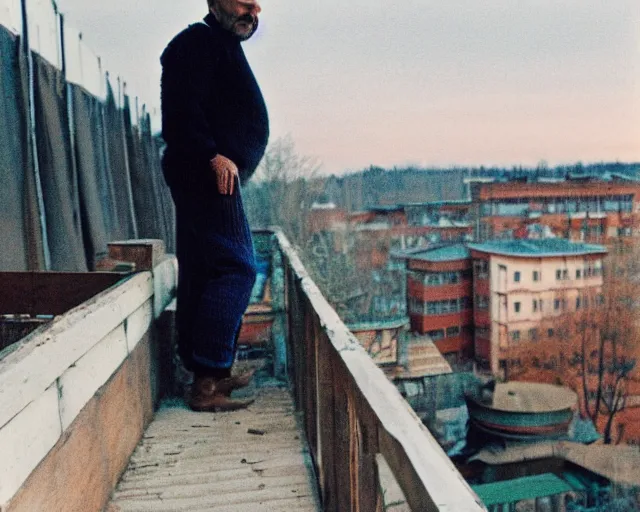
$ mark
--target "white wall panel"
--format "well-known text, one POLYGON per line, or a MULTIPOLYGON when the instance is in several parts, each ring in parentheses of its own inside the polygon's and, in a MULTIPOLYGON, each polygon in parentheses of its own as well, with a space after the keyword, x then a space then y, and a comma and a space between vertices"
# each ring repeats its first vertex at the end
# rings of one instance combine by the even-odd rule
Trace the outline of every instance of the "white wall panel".
POLYGON ((20 0, 0 0, 0 25, 1 25, 9 29, 16 34, 20 34, 22 30, 22 26, 21 5, 20 0))
POLYGON ((141 340, 143 336, 150 328, 153 317, 153 306, 152 299, 148 299, 143 305, 127 318, 126 323, 126 330, 127 344, 129 352, 132 352, 141 340))
POLYGON ((58 407, 58 386, 54 384, 13 418, 10 422, 0 429, 0 504, 6 503, 16 492, 30 474, 49 452, 59 439, 62 432, 58 407))
POLYGON ((27 9, 29 33, 29 39, 31 48, 59 69, 61 69, 59 27, 57 14, 52 4, 51 0, 27 0, 27 9))
POLYGON ((82 409, 94 395, 98 389, 104 385, 120 366, 127 356, 127 345, 124 327, 122 323, 65 372, 59 379, 60 413, 63 431, 68 428, 82 409))
POLYGON ((64 33, 65 52, 67 71, 67 80, 72 83, 79 85, 95 96, 101 99, 105 99, 106 95, 105 90, 105 78, 101 67, 99 58, 85 42, 81 40, 79 31, 74 27, 65 22, 64 33))

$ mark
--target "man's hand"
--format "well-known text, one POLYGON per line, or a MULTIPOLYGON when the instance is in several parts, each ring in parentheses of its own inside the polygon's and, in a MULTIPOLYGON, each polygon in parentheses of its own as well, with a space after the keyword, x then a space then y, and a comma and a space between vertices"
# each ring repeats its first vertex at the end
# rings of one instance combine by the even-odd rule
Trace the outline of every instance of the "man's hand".
POLYGON ((222 195, 232 195, 234 191, 236 178, 238 175, 238 169, 235 163, 225 156, 219 154, 210 161, 210 168, 214 171, 218 190, 222 195))

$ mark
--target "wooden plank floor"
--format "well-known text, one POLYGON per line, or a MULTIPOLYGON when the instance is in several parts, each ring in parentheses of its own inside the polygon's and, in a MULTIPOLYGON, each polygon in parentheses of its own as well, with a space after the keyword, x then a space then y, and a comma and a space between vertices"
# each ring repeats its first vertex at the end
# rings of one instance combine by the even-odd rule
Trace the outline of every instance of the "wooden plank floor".
POLYGON ((248 511, 252 512, 319 511, 308 452, 296 419, 291 396, 286 388, 264 387, 254 390, 256 401, 248 410, 225 413, 196 413, 189 410, 182 401, 166 404, 160 409, 132 457, 128 468, 117 487, 107 511, 112 512, 248 511))

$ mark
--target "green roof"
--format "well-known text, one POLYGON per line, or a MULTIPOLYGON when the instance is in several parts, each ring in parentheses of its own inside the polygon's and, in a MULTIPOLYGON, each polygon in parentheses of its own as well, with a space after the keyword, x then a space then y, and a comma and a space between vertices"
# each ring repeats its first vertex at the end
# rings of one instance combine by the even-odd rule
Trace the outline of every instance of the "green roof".
POLYGON ((534 257, 557 256, 576 256, 590 254, 603 254, 608 251, 604 246, 579 242, 574 242, 567 239, 556 238, 552 239, 544 239, 534 240, 530 239, 522 240, 497 240, 474 244, 469 244, 468 248, 488 253, 512 256, 534 257))
POLYGON ((467 247, 461 244, 444 246, 432 249, 429 249, 405 255, 409 259, 415 259, 424 261, 437 262, 454 261, 467 259, 470 257, 470 253, 467 247))
POLYGON ((506 503, 511 503, 543 497, 551 496, 572 491, 572 486, 554 474, 546 473, 546 474, 524 477, 516 479, 472 486, 473 489, 483 502, 488 506, 506 503))

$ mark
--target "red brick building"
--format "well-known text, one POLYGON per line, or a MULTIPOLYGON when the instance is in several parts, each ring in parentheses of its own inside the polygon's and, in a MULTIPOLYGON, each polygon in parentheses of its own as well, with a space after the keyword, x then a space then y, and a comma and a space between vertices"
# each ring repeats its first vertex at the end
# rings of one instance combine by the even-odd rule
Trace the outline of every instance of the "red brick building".
POLYGON ((572 240, 593 243, 607 243, 620 238, 624 239, 640 235, 640 182, 622 175, 613 175, 606 178, 575 179, 544 181, 470 182, 473 207, 472 215, 477 221, 476 240, 483 241, 499 238, 542 238, 551 235, 572 240))
POLYGON ((440 352, 456 360, 470 358, 473 354, 473 307, 472 303, 473 285, 471 261, 468 249, 460 244, 444 246, 412 253, 406 256, 407 264, 407 283, 408 307, 411 329, 415 332, 429 335, 440 352))

